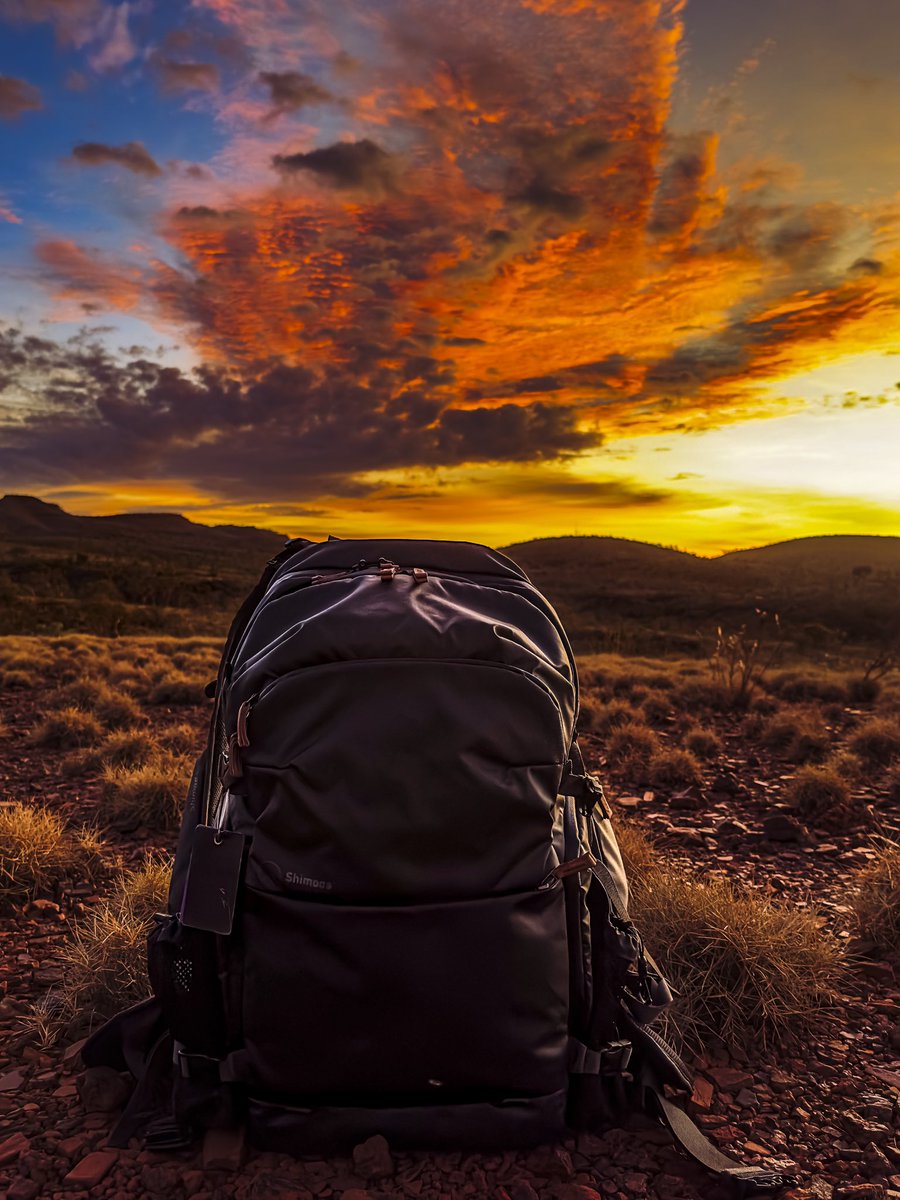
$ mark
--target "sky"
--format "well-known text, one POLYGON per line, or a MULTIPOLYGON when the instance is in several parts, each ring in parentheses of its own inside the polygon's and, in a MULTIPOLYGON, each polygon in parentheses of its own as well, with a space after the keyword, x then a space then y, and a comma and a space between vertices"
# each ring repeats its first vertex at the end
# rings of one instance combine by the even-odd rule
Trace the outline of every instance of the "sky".
POLYGON ((900 5, 892 0, 209 0, 0 0, 0 491, 33 493, 77 513, 174 510, 200 522, 254 524, 305 537, 442 537, 502 544, 550 535, 597 534, 639 539, 707 554, 820 533, 900 534, 900 5))

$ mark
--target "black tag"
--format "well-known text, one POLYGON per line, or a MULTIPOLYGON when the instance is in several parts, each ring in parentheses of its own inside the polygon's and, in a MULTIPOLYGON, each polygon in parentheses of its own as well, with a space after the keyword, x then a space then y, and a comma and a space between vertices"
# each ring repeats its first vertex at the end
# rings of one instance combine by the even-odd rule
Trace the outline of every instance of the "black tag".
POLYGON ((191 859, 181 909, 180 918, 183 925, 220 934, 229 934, 232 928, 234 911, 240 878, 245 836, 237 832, 201 825, 195 829, 191 859))

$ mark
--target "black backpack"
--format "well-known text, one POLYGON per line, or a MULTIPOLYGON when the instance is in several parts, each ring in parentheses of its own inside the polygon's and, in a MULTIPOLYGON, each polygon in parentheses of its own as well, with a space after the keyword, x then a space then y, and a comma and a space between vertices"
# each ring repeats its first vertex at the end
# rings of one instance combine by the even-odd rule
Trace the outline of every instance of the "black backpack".
POLYGON ((272 561, 233 621, 222 657, 207 748, 193 772, 167 906, 149 937, 148 967, 154 996, 108 1022, 84 1045, 84 1062, 131 1070, 139 1082, 110 1142, 121 1146, 138 1133, 159 1150, 184 1145, 203 1128, 243 1123, 258 1148, 301 1155, 340 1152, 378 1132, 398 1147, 487 1149, 533 1147, 577 1129, 598 1130, 639 1109, 665 1121, 689 1154, 748 1191, 792 1183, 780 1167, 741 1167, 720 1153, 665 1093, 691 1091, 689 1070, 652 1027, 672 993, 628 917, 628 886, 601 785, 585 770, 574 732, 580 701, 574 655, 555 610, 509 557, 466 542, 330 539, 322 544, 296 538, 272 561))

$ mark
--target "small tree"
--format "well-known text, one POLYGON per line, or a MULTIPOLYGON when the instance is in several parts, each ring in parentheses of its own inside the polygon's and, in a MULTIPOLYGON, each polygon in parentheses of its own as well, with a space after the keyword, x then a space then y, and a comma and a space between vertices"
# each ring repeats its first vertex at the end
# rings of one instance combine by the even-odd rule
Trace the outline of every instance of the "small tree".
POLYGON ((775 641, 766 645, 767 635, 771 633, 777 639, 781 631, 779 615, 756 608, 758 627, 756 633, 749 632, 745 623, 736 631, 726 632, 721 625, 717 627, 717 641, 709 662, 716 678, 726 689, 735 707, 746 707, 754 689, 774 663, 781 646, 775 641))

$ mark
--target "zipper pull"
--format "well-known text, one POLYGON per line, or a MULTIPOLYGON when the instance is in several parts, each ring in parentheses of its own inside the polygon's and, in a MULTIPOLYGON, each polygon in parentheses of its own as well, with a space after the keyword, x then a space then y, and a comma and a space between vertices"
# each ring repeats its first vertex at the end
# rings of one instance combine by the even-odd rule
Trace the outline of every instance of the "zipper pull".
POLYGON ((426 581, 428 577, 427 572, 422 567, 412 567, 413 584, 414 586, 422 583, 426 581))
POLYGON ((382 582, 391 582, 400 570, 399 565, 386 558, 379 558, 379 575, 382 582))
POLYGON ((369 564, 367 559, 362 559, 349 568, 334 572, 316 575, 310 580, 310 584, 318 584, 329 581, 343 578, 357 571, 365 569, 369 564))
POLYGON ((251 710, 256 697, 254 696, 241 703, 238 710, 236 720, 236 745, 246 748, 250 745, 248 730, 248 721, 251 710))

